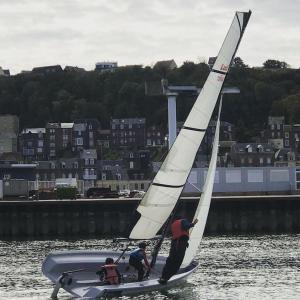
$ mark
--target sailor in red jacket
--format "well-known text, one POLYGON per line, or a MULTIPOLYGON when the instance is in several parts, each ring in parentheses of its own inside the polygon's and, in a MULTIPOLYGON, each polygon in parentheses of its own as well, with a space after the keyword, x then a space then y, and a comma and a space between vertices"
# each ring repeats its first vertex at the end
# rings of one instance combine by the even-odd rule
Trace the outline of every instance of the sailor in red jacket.
POLYGON ((114 264, 114 260, 111 258, 107 258, 105 262, 105 265, 101 267, 101 270, 96 273, 96 274, 100 276, 100 280, 103 281, 104 284, 112 285, 113 284, 120 284, 121 280, 121 276, 117 268, 117 265, 114 264))
POLYGON ((172 238, 171 246, 168 258, 167 257, 166 263, 163 269, 161 278, 159 279, 159 283, 166 284, 171 277, 176 274, 180 267, 184 258, 186 249, 188 247, 189 233, 189 229, 195 225, 198 221, 196 218, 191 224, 187 219, 180 217, 182 216, 177 216, 173 222, 171 226, 172 238))

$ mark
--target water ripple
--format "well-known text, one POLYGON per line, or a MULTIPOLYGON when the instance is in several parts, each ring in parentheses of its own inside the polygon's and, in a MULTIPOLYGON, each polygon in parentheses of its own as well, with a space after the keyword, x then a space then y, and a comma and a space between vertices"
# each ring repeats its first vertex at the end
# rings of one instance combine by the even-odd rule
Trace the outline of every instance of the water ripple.
MULTIPOLYGON (((126 300, 133 299, 148 300, 163 300, 167 299, 180 300, 209 299, 214 300, 233 299, 269 299, 288 300, 300 298, 300 277, 299 273, 300 263, 299 240, 300 235, 270 235, 266 236, 224 236, 204 238, 201 248, 197 256, 200 266, 187 283, 181 286, 167 291, 155 292, 133 297, 121 297, 117 299, 126 300)), ((79 240, 65 241, 61 240, 43 241, 0 241, 0 300, 49 300, 52 290, 52 284, 41 274, 41 263, 48 253, 55 250, 86 249, 104 249, 108 247, 113 248, 117 247, 110 240, 103 239, 99 240, 79 240)), ((68 300, 73 298, 62 292, 59 299, 68 300)), ((167 253, 169 248, 169 241, 166 242, 161 252, 167 253)))

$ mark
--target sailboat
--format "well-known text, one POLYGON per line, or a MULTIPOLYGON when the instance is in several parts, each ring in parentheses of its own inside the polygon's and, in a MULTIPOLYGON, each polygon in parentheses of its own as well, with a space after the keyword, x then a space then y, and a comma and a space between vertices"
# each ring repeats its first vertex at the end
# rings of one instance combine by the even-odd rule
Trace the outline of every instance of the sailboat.
POLYGON ((151 264, 152 270, 147 279, 140 282, 136 282, 135 271, 127 271, 129 256, 125 249, 121 251, 67 251, 50 253, 43 262, 42 273, 53 282, 55 286, 51 298, 56 298, 60 288, 79 298, 98 298, 102 296, 121 296, 169 288, 182 283, 198 266, 195 256, 203 235, 210 204, 213 187, 216 166, 219 137, 221 103, 219 110, 211 159, 204 187, 194 217, 199 220, 190 233, 190 245, 187 250, 182 264, 178 272, 169 280, 167 285, 159 285, 158 280, 167 257, 158 254, 174 209, 189 176, 196 154, 204 135, 216 104, 230 66, 238 47, 252 12, 236 12, 234 18, 211 71, 181 130, 156 176, 140 203, 137 209, 138 218, 129 235, 129 240, 139 240, 154 239, 162 227, 162 236, 158 240, 152 256, 151 264), (105 262, 106 257, 112 257, 118 264, 118 268, 123 277, 122 283, 117 285, 102 285, 96 273, 105 262))

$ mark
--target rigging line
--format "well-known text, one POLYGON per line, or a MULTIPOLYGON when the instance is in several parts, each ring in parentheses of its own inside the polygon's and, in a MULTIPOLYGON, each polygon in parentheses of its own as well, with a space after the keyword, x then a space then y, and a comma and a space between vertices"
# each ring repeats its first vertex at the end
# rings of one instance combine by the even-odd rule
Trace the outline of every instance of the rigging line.
POLYGON ((130 241, 128 244, 122 252, 118 258, 115 262, 115 264, 118 264, 120 260, 123 256, 125 252, 130 248, 128 247, 132 244, 131 243, 130 241))
POLYGON ((197 190, 197 191, 202 192, 198 187, 191 183, 192 182, 187 181, 188 185, 189 184, 197 190))

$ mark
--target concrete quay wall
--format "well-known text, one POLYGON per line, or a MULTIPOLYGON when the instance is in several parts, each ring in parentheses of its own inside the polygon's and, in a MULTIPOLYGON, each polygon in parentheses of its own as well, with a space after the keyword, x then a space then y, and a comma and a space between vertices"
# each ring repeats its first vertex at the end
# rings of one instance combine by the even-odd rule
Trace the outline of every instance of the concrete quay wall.
MULTIPOLYGON (((80 200, 18 201, 0 201, 0 239, 36 239, 59 238, 90 238, 118 236, 124 236, 128 231, 128 227, 133 217, 133 213, 139 202, 138 199, 101 199, 95 200, 80 200)), ((205 235, 226 234, 300 233, 300 197, 296 195, 282 196, 245 196, 217 197, 213 198, 206 228, 205 235)), ((182 198, 177 210, 192 219, 196 204, 196 198, 182 198)))

